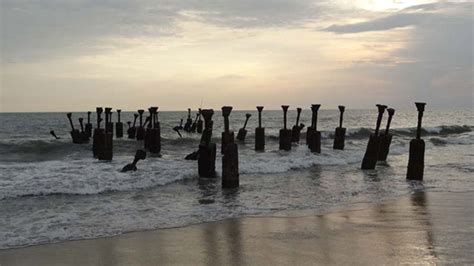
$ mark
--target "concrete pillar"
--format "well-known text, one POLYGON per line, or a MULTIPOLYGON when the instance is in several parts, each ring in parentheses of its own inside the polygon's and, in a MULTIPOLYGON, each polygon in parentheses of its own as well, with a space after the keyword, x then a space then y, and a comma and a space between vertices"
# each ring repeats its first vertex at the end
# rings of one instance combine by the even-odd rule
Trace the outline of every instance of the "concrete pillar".
POLYGON ((291 136, 292 132, 287 127, 287 113, 289 106, 287 105, 282 105, 283 113, 284 117, 283 122, 284 122, 284 126, 279 132, 279 149, 288 151, 291 150, 291 136))
POLYGON ((378 116, 376 126, 375 133, 370 135, 365 154, 362 162, 361 169, 367 170, 368 169, 375 169, 376 163, 378 158, 378 154, 380 143, 379 130, 383 115, 384 112, 387 106, 383 105, 377 104, 378 110, 378 116))
POLYGON ((421 139, 421 129, 423 113, 424 112, 426 103, 416 102, 415 104, 417 108, 418 114, 418 120, 416 138, 410 141, 410 145, 408 165, 407 174, 407 179, 412 180, 423 180, 424 170, 424 164, 425 144, 423 139, 421 139))
POLYGON ((343 122, 343 116, 345 109, 345 107, 340 105, 338 108, 340 112, 339 127, 336 128, 335 132, 335 136, 334 140, 333 149, 344 150, 345 142, 345 138, 346 130, 347 129, 342 126, 343 122))

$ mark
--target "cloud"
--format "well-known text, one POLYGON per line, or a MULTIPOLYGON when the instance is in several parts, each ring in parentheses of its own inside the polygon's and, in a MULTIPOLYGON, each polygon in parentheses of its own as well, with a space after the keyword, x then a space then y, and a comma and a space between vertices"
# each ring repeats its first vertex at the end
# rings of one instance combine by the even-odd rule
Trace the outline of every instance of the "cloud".
POLYGON ((1 47, 3 56, 2 61, 7 62, 29 61, 46 57, 63 56, 94 53, 111 48, 107 40, 112 38, 161 37, 179 34, 178 21, 193 20, 228 27, 242 28, 286 26, 303 21, 318 14, 318 9, 321 3, 317 4, 310 0, 241 0, 237 1, 231 0, 210 1, 188 0, 174 1, 160 0, 156 1, 148 0, 133 1, 123 0, 82 0, 65 1, 55 0, 51 1, 31 0, 18 1, 14 0, 4 0, 0 2, 1 22, 1 47))
POLYGON ((339 24, 334 24, 322 30, 337 33, 357 33, 375 31, 384 31, 403 27, 427 24, 438 24, 440 19, 451 19, 453 18, 452 14, 455 13, 455 19, 463 19, 463 16, 467 16, 469 12, 472 12, 472 3, 435 3, 431 4, 418 5, 406 8, 394 14, 388 15, 363 22, 337 25, 339 24))
POLYGON ((431 14, 409 14, 400 13, 388 16, 365 22, 341 25, 331 25, 323 30, 336 33, 358 33, 372 31, 383 31, 403 27, 405 27, 418 24, 430 18, 431 14))
MULTIPOLYGON (((323 30, 341 35, 350 35, 356 38, 364 38, 370 34, 387 34, 391 31, 404 27, 411 27, 406 30, 407 34, 400 48, 390 52, 383 61, 371 59, 356 61, 350 70, 353 74, 363 76, 372 76, 387 81, 387 97, 401 101, 411 102, 415 99, 428 101, 431 105, 447 107, 460 106, 472 106, 473 99, 472 90, 474 86, 472 77, 473 69, 473 27, 474 23, 472 15, 474 3, 436 3, 413 6, 402 10, 392 15, 383 14, 379 17, 364 22, 330 26, 323 30)), ((401 41, 387 39, 387 44, 391 42, 397 43, 401 41)))

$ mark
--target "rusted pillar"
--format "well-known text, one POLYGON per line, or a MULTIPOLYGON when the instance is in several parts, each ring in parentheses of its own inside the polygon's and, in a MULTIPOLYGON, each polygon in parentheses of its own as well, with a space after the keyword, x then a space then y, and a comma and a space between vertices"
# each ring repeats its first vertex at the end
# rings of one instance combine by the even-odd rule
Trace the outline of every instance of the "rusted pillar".
POLYGON ((79 121, 81 129, 80 133, 81 139, 81 143, 85 143, 89 142, 89 138, 84 129, 83 118, 79 118, 79 121))
POLYGON ((129 127, 128 131, 127 129, 127 134, 129 139, 135 139, 136 135, 136 123, 137 119, 139 116, 138 114, 134 114, 134 119, 133 126, 131 127, 129 127))
POLYGON ((81 144, 82 142, 82 137, 80 132, 78 131, 80 130, 75 129, 72 120, 72 113, 67 113, 67 117, 70 123, 71 128, 71 132, 70 132, 73 144, 81 144))
POLYGON ((380 134, 380 143, 378 155, 378 161, 386 161, 386 160, 388 156, 392 139, 392 134, 389 133, 390 125, 392 120, 393 114, 394 116, 395 110, 392 108, 387 108, 388 116, 389 116, 387 122, 386 128, 384 134, 380 134))
POLYGON ((195 133, 196 132, 197 124, 199 116, 199 112, 198 114, 197 112, 196 117, 190 128, 190 132, 193 133, 195 133))
POLYGON ((198 113, 198 120, 196 128, 197 133, 201 134, 203 130, 203 122, 201 118, 201 108, 199 108, 198 113))
POLYGON ((151 120, 152 115, 152 111, 151 106, 149 109, 148 107, 149 115, 146 119, 144 125, 145 130, 144 139, 144 146, 145 150, 148 150, 149 148, 151 136, 152 123, 151 120), (147 128, 147 123, 149 123, 149 125, 147 128))
POLYGON ((279 149, 288 151, 291 150, 291 130, 287 129, 287 113, 289 106, 287 105, 282 105, 283 113, 284 117, 283 122, 284 122, 284 126, 279 132, 279 149))
POLYGON ((224 117, 224 131, 221 136, 221 154, 224 154, 224 152, 228 144, 233 143, 234 143, 234 132, 229 130, 229 116, 232 110, 232 106, 225 106, 221 108, 223 117, 224 117))
POLYGON ((265 129, 266 128, 262 127, 262 110, 265 108, 262 106, 257 106, 258 114, 258 126, 255 130, 255 150, 258 151, 264 151, 265 149, 265 129))
POLYGON ((86 135, 90 138, 92 137, 92 125, 90 121, 90 117, 91 113, 89 110, 87 113, 87 123, 85 125, 85 131, 86 135))
POLYGON ((240 141, 245 141, 246 135, 247 133, 246 126, 251 116, 251 114, 247 113, 246 116, 246 118, 243 128, 239 129, 237 136, 237 139, 240 141))
POLYGON ((106 132, 108 133, 112 133, 113 136, 114 130, 114 125, 112 121, 112 108, 105 108, 105 112, 107 117, 106 126, 106 132))
POLYGON ((216 144, 211 142, 213 122, 212 119, 214 112, 212 109, 202 109, 202 115, 204 119, 205 127, 202 134, 201 141, 198 152, 198 172, 200 177, 211 178, 215 178, 215 171, 216 149, 216 144))
POLYGON ((138 109, 139 117, 139 125, 136 130, 136 138, 138 141, 143 140, 144 140, 145 132, 145 130, 143 126, 143 116, 144 110, 140 109, 139 111, 138 109))
POLYGON ((297 108, 297 117, 296 122, 292 129, 292 133, 291 140, 293 142, 298 143, 300 139, 300 133, 303 128, 304 128, 304 124, 300 124, 299 122, 302 109, 301 108, 297 108))
POLYGON ((365 154, 362 162, 361 169, 375 169, 376 164, 378 157, 378 153, 380 142, 379 132, 380 126, 382 120, 383 114, 387 106, 383 105, 377 104, 378 110, 378 116, 376 126, 375 133, 370 135, 365 154))
POLYGON ((184 126, 184 131, 189 132, 190 132, 190 131, 193 121, 191 117, 191 110, 192 109, 188 108, 188 116, 186 122, 184 126))
POLYGON ((123 136, 123 123, 121 121, 121 111, 119 108, 117 111, 118 121, 115 125, 116 128, 115 132, 116 130, 116 137, 118 138, 122 138, 123 136))
POLYGON ((312 104, 311 108, 312 112, 312 122, 311 129, 308 128, 308 133, 307 131, 308 136, 307 138, 308 144, 310 151, 316 153, 320 153, 321 151, 321 133, 317 129, 318 111, 321 105, 319 104, 312 104))
POLYGON ((345 110, 345 106, 341 106, 341 104, 338 108, 340 112, 339 127, 336 128, 335 133, 333 148, 333 149, 344 150, 345 142, 346 127, 345 129, 343 126, 343 115, 345 110))
POLYGON ((145 142, 144 144, 146 149, 147 149, 153 154, 159 154, 161 151, 161 136, 160 123, 158 122, 158 118, 157 113, 158 107, 151 107, 150 109, 149 107, 150 115, 150 122, 149 122, 152 126, 153 127, 147 129, 146 134, 145 142))
POLYGON ((236 145, 233 140, 234 136, 234 132, 229 130, 229 116, 232 109, 231 105, 222 107, 222 111, 224 118, 225 130, 222 134, 222 149, 223 153, 222 162, 222 188, 234 188, 239 186, 239 180, 238 157, 238 150, 237 143, 236 145))
POLYGON ((93 147, 92 149, 94 158, 98 158, 99 152, 99 150, 102 150, 104 145, 105 139, 105 130, 100 127, 100 124, 102 120, 101 115, 103 112, 103 108, 99 107, 96 108, 97 126, 94 130, 93 139, 93 147))
POLYGON ((407 179, 412 180, 423 180, 424 170, 424 164, 425 144, 423 139, 421 139, 421 129, 423 113, 424 112, 426 103, 416 102, 415 104, 417 108, 418 114, 418 120, 416 138, 410 141, 410 145, 408 165, 407 174, 407 179))
MULTIPOLYGON (((103 145, 100 145, 98 150, 97 157, 100 160, 112 160, 113 156, 113 132, 108 131, 104 130, 102 134, 98 136, 104 139, 102 140, 103 145)), ((111 108, 105 108, 105 120, 106 126, 109 122, 111 118, 111 108)))

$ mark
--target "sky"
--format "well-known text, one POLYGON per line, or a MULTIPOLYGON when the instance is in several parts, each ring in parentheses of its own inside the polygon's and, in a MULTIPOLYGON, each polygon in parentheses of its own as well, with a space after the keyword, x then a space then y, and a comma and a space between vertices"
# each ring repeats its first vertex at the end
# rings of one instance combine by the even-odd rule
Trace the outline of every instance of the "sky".
POLYGON ((474 1, 384 0, 237 0, 0 0, 0 83, 0 112, 41 111, 91 111, 97 106, 107 106, 127 110, 159 106, 161 110, 184 110, 189 107, 219 108, 224 105, 232 105, 236 109, 254 109, 256 105, 263 105, 268 109, 278 109, 281 104, 304 108, 319 102, 324 108, 333 109, 342 104, 349 108, 374 108, 374 104, 381 103, 398 108, 414 108, 413 101, 426 101, 430 107, 449 108, 473 108, 473 31, 474 1))

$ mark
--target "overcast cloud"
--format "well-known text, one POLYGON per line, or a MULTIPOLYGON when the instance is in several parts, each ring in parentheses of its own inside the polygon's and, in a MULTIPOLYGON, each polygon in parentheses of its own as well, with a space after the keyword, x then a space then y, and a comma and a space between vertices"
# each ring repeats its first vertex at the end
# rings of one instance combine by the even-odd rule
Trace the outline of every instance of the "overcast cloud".
POLYGON ((276 107, 293 95, 291 104, 306 106, 316 100, 331 106, 342 103, 360 108, 371 108, 376 101, 402 107, 410 106, 414 100, 424 100, 437 107, 473 107, 473 3, 461 1, 452 2, 402 1, 379 1, 370 9, 372 1, 253 0, 188 1, 124 1, 91 1, 3 0, 1 4, 1 111, 45 111, 86 110, 102 104, 119 105, 124 108, 138 108, 142 105, 157 104, 167 109, 182 109, 196 102, 196 98, 205 98, 209 104, 222 105, 228 101, 229 93, 221 90, 249 91, 255 94, 255 103, 238 94, 232 97, 232 104, 241 109, 249 108, 259 102, 276 107), (73 105, 65 105, 62 99, 75 95, 79 100, 73 105), (86 96, 92 92, 99 96, 95 103, 86 96), (158 103, 149 103, 150 96, 161 99, 158 103), (111 92, 117 92, 113 99, 104 100, 111 92), (360 92, 358 98, 354 99, 354 91, 360 92), (267 99, 270 91, 273 99, 267 99))

